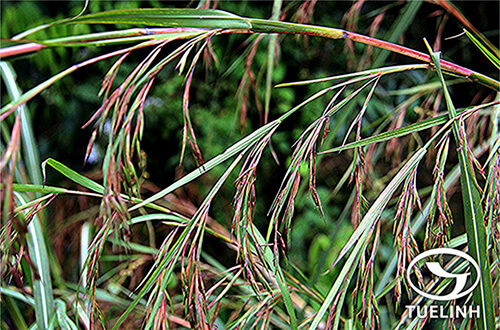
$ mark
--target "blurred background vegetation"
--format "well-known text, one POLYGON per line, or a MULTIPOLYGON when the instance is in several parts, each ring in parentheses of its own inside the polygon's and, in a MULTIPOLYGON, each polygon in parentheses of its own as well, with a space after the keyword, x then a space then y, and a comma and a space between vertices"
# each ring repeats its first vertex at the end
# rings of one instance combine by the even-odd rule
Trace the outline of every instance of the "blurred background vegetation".
MULTIPOLYGON (((261 40, 250 67, 246 64, 255 38, 244 35, 222 35, 212 40, 213 57, 207 56, 196 69, 190 97, 190 109, 197 138, 206 161, 263 124, 267 51, 267 39, 261 40), (249 69, 255 79, 248 89, 240 88, 249 69)), ((281 20, 304 21, 319 25, 344 28, 402 44, 410 48, 426 52, 422 38, 426 38, 443 52, 443 58, 498 79, 498 72, 464 36, 446 40, 462 32, 463 25, 441 7, 432 2, 372 1, 354 3, 350 1, 317 1, 310 16, 301 16, 302 1, 284 1, 281 20)), ((96 180, 101 180, 100 166, 105 146, 97 143, 87 164, 83 161, 91 130, 80 128, 99 107, 102 101, 97 95, 103 77, 112 63, 110 59, 85 68, 65 78, 28 103, 42 160, 51 157, 96 180)), ((305 186, 301 186, 296 201, 288 258, 320 289, 328 290, 337 272, 324 274, 352 232, 351 213, 354 186, 347 183, 334 190, 352 161, 352 152, 323 156, 318 164, 317 187, 327 215, 326 223, 321 219, 305 186)), ((184 78, 170 64, 158 75, 146 104, 145 131, 142 145, 145 155, 143 195, 149 196, 197 166, 191 156, 179 165, 182 140, 182 99, 184 78)), ((416 63, 408 58, 356 44, 350 48, 344 41, 280 35, 274 65, 273 84, 330 76, 386 65, 416 63)), ((419 94, 419 88, 436 80, 432 72, 418 70, 391 76, 382 80, 375 99, 371 102, 363 123, 362 136, 372 135, 385 119, 405 113, 396 123, 402 126, 428 116, 433 110, 427 101, 427 94, 419 94)), ((278 190, 292 155, 292 145, 306 127, 320 115, 329 100, 323 99, 310 104, 282 125, 272 139, 273 154, 267 149, 258 169, 256 224, 265 233, 268 221, 267 213, 278 190)), ((65 196, 56 199, 49 207, 44 225, 53 256, 58 261, 61 280, 77 282, 79 274, 78 260, 80 228, 83 222, 92 218, 97 211, 97 201, 82 197, 65 196)), ((1 38, 8 38, 37 25, 79 14, 84 1, 1 1, 1 38)), ((18 76, 18 85, 25 91, 75 63, 116 48, 101 49, 97 47, 55 48, 11 61, 18 76)), ((425 131, 422 138, 415 134, 386 145, 373 155, 375 166, 369 174, 371 185, 366 199, 373 201, 388 180, 389 169, 396 168, 426 137, 425 131)), ((474 26, 498 47, 499 33, 499 1, 460 1, 455 4, 474 26)), ((217 168, 196 181, 178 190, 168 200, 169 206, 187 215, 192 214, 224 169, 217 168)), ((326 84, 273 89, 269 119, 274 119, 326 84)), ((123 8, 178 7, 198 7, 198 1, 90 1, 87 13, 123 8)), ((216 7, 242 16, 264 18, 271 17, 273 3, 265 1, 218 1, 216 7)), ((460 81, 452 89, 455 105, 461 107, 479 104, 495 94, 481 86, 460 81)), ((330 132, 324 148, 340 145, 357 111, 352 111, 364 101, 360 98, 335 117, 330 124, 330 132)), ((212 205, 210 216, 227 228, 231 226, 234 185, 226 184, 212 205)), ((74 34, 105 31, 110 26, 69 25, 36 34, 41 40, 61 33, 74 34)), ((383 228, 385 244, 381 244, 377 268, 381 269, 392 251, 392 213, 384 216, 383 228)), ((231 252, 220 254, 223 242, 208 236, 204 251, 229 267, 234 263, 235 255, 231 252)), ((166 233, 159 226, 149 244, 145 239, 149 234, 146 227, 134 227, 132 241, 159 247, 166 233)), ((452 192, 450 201, 457 226, 452 228, 452 236, 465 232, 460 217, 462 205, 459 193, 452 192)), ((121 81, 149 51, 133 52, 118 74, 117 81, 121 81)), ((419 166, 419 188, 431 187, 433 160, 419 166)), ((122 285, 133 288, 151 265, 145 262, 122 285)), ((57 173, 48 171, 47 183, 57 186, 77 187, 57 173)), ((113 269, 120 261, 103 258, 102 272, 113 269)), ((2 105, 8 98, 2 85, 2 105)), ((177 46, 171 45, 161 51, 167 53, 177 46)), ((452 153, 450 167, 458 162, 452 153)), ((229 182, 236 180, 236 172, 229 182)))

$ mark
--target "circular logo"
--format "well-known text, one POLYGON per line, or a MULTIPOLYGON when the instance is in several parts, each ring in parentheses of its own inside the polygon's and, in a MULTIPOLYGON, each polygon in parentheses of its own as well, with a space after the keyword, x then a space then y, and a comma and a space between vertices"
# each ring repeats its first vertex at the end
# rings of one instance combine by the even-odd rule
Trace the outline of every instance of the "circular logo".
POLYGON ((439 248, 435 249, 429 250, 418 255, 409 265, 406 272, 407 280, 413 290, 415 290, 420 295, 429 299, 443 301, 458 299, 467 295, 474 290, 474 288, 478 285, 479 281, 480 268, 476 261, 469 255, 461 251, 449 248, 439 248), (468 277, 470 276, 470 272, 458 274, 450 273, 443 268, 440 263, 431 261, 425 262, 428 269, 433 275, 445 279, 447 278, 455 280, 455 286, 451 293, 443 295, 437 295, 426 292, 422 290, 416 285, 413 282, 410 276, 410 272, 416 265, 418 261, 436 255, 449 255, 459 257, 465 260, 476 269, 476 279, 472 286, 467 289, 465 289, 468 277))

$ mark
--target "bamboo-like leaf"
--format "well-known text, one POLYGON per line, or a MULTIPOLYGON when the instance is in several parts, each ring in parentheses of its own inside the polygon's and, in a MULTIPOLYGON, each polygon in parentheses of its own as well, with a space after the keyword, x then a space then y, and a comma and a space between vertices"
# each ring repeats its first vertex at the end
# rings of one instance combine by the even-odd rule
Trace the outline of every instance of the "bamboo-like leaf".
POLYGON ((251 28, 251 24, 239 16, 221 10, 201 9, 154 8, 146 8, 142 9, 129 9, 106 11, 64 20, 54 23, 54 25, 83 23, 88 24, 129 24, 151 26, 174 27, 185 27, 214 28, 247 29, 251 28))
MULTIPOLYGON (((461 184, 464 209, 465 226, 467 230, 468 244, 468 250, 471 255, 477 262, 480 267, 481 274, 477 274, 480 278, 479 284, 474 290, 474 302, 480 306, 481 315, 476 319, 476 323, 479 329, 487 330, 495 328, 495 317, 491 275, 489 263, 486 230, 484 222, 480 191, 476 184, 475 175, 469 157, 465 130, 463 126, 463 122, 453 122, 453 130, 456 142, 458 146, 459 161, 461 172, 461 184)), ((426 41, 427 46, 435 64, 437 73, 442 85, 450 118, 455 118, 457 114, 443 76, 439 60, 440 52, 433 52, 426 41)))
POLYGON ((51 158, 50 158, 42 163, 42 168, 44 176, 45 177, 46 166, 48 165, 52 167, 59 172, 73 181, 85 187, 94 192, 102 194, 104 191, 104 187, 100 185, 92 180, 87 178, 63 164, 51 158))
POLYGON ((187 8, 183 9, 165 9, 155 8, 153 9, 130 9, 116 10, 81 16, 77 18, 64 20, 54 23, 54 25, 83 23, 88 24, 135 24, 150 26, 175 27, 185 27, 213 29, 250 30, 260 33, 290 33, 295 34, 308 33, 333 38, 341 38, 343 35, 342 30, 332 28, 309 25, 241 17, 225 11, 206 9, 191 9, 187 8))

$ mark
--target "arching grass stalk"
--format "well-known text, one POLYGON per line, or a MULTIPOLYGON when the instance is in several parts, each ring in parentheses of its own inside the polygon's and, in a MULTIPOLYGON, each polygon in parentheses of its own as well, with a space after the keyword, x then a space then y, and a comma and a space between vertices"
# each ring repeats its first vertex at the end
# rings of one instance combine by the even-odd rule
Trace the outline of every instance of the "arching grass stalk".
MULTIPOLYGON (((396 44, 341 29, 327 27, 259 19, 241 17, 224 11, 204 9, 128 9, 124 10, 116 10, 81 16, 76 18, 63 20, 47 25, 47 27, 64 24, 76 24, 80 23, 89 24, 126 24, 183 28, 222 29, 224 33, 264 33, 295 34, 324 37, 332 39, 345 39, 383 49, 425 62, 432 63, 431 57, 424 53, 396 44)), ((459 76, 482 84, 496 90, 500 90, 500 82, 474 71, 448 61, 440 60, 442 69, 459 76)), ((29 44, 25 47, 13 46, 19 48, 11 49, 3 49, 0 53, 1 57, 5 57, 29 52, 38 51, 47 47, 54 41, 48 40, 44 42, 29 44)), ((62 41, 64 47, 69 42, 71 46, 75 46, 75 42, 85 43, 88 39, 97 38, 93 36, 81 37, 81 40, 67 39, 62 41)), ((149 30, 136 30, 125 34, 126 37, 139 34, 147 34, 149 30)), ((103 40, 116 38, 121 32, 116 32, 112 36, 101 36, 103 40)), ((61 39, 55 41, 61 43, 61 39)), ((127 41, 125 38, 120 41, 127 41)))
POLYGON ((81 68, 115 56, 122 55, 141 48, 152 46, 165 42, 167 40, 174 40, 193 37, 198 35, 204 31, 196 31, 198 32, 176 33, 170 34, 158 40, 148 40, 137 45, 126 48, 92 58, 74 65, 63 71, 53 76, 42 83, 21 95, 20 97, 3 106, 0 112, 0 120, 2 120, 12 113, 20 105, 24 104, 56 82, 81 68))

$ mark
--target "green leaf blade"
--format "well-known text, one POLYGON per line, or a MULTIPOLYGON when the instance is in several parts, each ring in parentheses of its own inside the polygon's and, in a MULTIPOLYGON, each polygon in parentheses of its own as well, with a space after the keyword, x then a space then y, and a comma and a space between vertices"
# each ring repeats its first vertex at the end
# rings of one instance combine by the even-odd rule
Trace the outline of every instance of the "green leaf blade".
MULTIPOLYGON (((486 229, 483 219, 483 212, 481 202, 481 195, 475 179, 474 169, 472 168, 468 153, 466 149, 467 143, 464 127, 461 123, 455 121, 453 124, 453 132, 458 146, 459 160, 461 175, 460 181, 461 183, 464 211, 464 216, 468 242, 467 242, 469 254, 474 258, 479 265, 481 273, 476 275, 480 277, 478 286, 474 289, 473 294, 474 302, 480 306, 480 310, 481 316, 476 319, 477 327, 482 330, 495 329, 495 318, 493 293, 493 289, 488 252, 486 229)), ((437 73, 442 85, 450 118, 456 118, 457 112, 454 106, 441 70, 439 57, 440 53, 432 52, 429 45, 427 44, 436 68, 437 73)))

